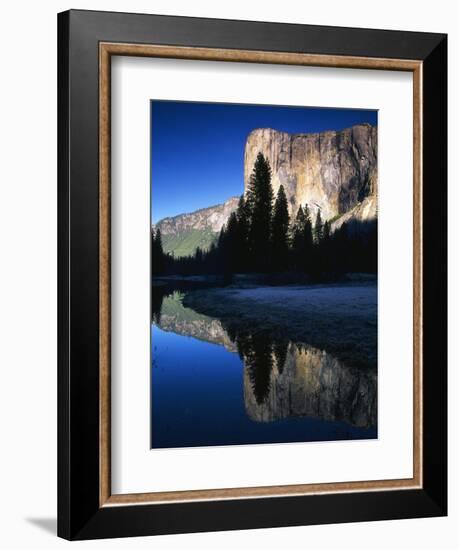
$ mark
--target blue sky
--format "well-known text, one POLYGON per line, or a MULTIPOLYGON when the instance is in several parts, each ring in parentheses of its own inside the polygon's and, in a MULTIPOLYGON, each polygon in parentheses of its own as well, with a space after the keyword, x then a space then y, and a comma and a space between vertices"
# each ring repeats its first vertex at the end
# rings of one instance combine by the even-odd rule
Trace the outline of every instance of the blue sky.
POLYGON ((243 194, 243 165, 245 141, 249 133, 255 128, 268 127, 291 133, 309 133, 330 130, 339 130, 363 122, 377 125, 377 111, 346 109, 271 106, 213 103, 200 103, 151 100, 151 148, 152 222, 157 222, 163 218, 221 203, 230 197, 243 194))

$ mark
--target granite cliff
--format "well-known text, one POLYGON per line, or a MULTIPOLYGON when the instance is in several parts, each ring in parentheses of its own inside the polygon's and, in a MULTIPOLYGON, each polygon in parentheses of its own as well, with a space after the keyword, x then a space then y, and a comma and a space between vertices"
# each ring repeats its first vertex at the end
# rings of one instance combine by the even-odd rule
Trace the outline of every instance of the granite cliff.
POLYGON ((272 172, 272 184, 275 195, 282 183, 286 193, 291 214, 295 214, 300 205, 307 204, 314 215, 320 207, 323 220, 335 220, 354 209, 366 201, 363 209, 359 210, 359 220, 364 221, 376 218, 377 168, 377 128, 366 123, 339 131, 329 131, 311 134, 290 134, 267 128, 253 130, 248 136, 245 149, 244 176, 246 188, 250 177, 257 154, 261 151, 269 161, 272 172))

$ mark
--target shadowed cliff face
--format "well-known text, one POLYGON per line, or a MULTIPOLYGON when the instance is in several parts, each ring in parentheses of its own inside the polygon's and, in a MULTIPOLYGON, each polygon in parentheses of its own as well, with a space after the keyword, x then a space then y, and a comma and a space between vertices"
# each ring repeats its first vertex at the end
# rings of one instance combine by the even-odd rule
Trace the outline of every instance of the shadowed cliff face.
POLYGON ((376 424, 377 418, 377 386, 376 373, 347 367, 331 355, 322 350, 299 344, 289 343, 281 354, 274 347, 268 360, 255 360, 249 356, 244 373, 244 399, 247 413, 253 420, 261 422, 270 422, 293 416, 309 416, 331 421, 342 421, 355 426, 367 428, 376 424))
POLYGON ((369 197, 374 197, 373 201, 366 201, 366 209, 360 211, 360 219, 367 220, 376 218, 377 167, 377 128, 363 123, 341 131, 330 131, 314 134, 290 134, 267 128, 257 129, 251 132, 247 140, 245 150, 245 171, 244 178, 246 190, 257 154, 261 151, 271 164, 273 189, 275 194, 281 184, 284 186, 291 214, 295 214, 299 206, 307 203, 314 215, 320 207, 323 219, 330 219, 350 211, 369 197))
POLYGON ((341 421, 360 428, 367 428, 377 425, 377 370, 348 367, 328 352, 303 344, 273 339, 272 335, 257 331, 228 332, 221 320, 200 314, 182 304, 183 294, 175 292, 161 297, 154 315, 155 322, 164 330, 223 346, 230 352, 238 353, 244 364, 242 385, 246 413, 251 420, 265 423, 292 417, 312 417, 328 421, 341 421))

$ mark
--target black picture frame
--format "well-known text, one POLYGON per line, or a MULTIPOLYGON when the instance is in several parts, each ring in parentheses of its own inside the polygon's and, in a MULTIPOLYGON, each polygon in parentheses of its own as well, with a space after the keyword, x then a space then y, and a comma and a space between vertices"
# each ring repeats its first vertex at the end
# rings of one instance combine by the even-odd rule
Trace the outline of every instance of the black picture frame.
POLYGON ((440 34, 345 28, 72 10, 58 14, 58 536, 72 540, 207 531, 442 516, 447 514, 447 257, 447 36, 440 34), (423 359, 422 488, 311 495, 101 507, 99 503, 100 474, 99 317, 99 42, 131 43, 299 53, 393 59, 418 60, 422 62, 422 152, 423 180, 422 287, 423 317, 422 355, 423 359))

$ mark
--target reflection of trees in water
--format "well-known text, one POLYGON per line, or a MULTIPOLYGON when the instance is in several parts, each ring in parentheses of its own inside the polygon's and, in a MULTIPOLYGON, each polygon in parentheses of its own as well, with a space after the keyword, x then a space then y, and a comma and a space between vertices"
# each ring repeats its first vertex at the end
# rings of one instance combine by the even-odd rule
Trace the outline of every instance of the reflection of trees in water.
POLYGON ((236 342, 238 347, 239 354, 243 358, 257 403, 260 404, 264 402, 270 390, 271 374, 273 365, 272 344, 272 339, 266 335, 249 336, 245 335, 238 335, 236 342))
POLYGON ((237 346, 239 356, 241 357, 247 371, 255 398, 258 404, 264 403, 270 391, 273 367, 277 367, 278 374, 282 374, 283 369, 286 361, 288 346, 288 341, 273 341, 272 334, 258 333, 250 333, 246 331, 237 333, 234 329, 227 330, 228 335, 237 346))
POLYGON ((276 364, 277 368, 279 374, 282 374, 285 364, 287 356, 288 346, 288 342, 284 341, 275 341, 273 345, 273 352, 276 360, 276 364))
POLYGON ((152 288, 151 309, 152 307, 151 314, 152 320, 159 325, 161 316, 161 311, 164 297, 171 292, 165 291, 162 287, 153 286, 152 288))
MULTIPOLYGON (((155 283, 152 284, 151 291, 151 321, 159 325, 161 321, 161 314, 164 298, 174 295, 178 293, 183 295, 194 289, 217 287, 222 285, 217 283, 213 284, 199 281, 173 281, 160 280, 157 278, 155 283)), ((228 284, 227 280, 222 283, 228 284)))

